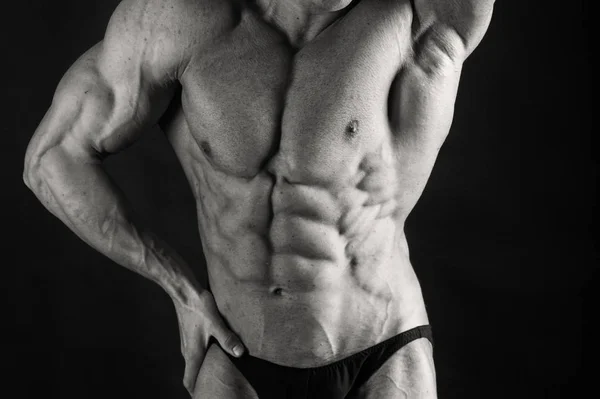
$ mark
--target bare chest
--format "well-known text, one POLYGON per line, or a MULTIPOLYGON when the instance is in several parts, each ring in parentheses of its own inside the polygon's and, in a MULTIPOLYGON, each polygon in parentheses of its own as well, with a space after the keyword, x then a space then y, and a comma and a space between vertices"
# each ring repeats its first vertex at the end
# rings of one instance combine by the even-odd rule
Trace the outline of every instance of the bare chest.
POLYGON ((355 169, 367 153, 377 151, 390 135, 387 105, 390 91, 404 56, 399 37, 410 32, 402 32, 403 19, 409 19, 401 7, 391 8, 392 1, 365 0, 325 30, 315 39, 298 51, 294 51, 280 35, 252 14, 244 15, 236 29, 221 38, 202 54, 197 54, 187 68, 183 81, 182 105, 189 134, 197 146, 196 150, 211 163, 214 168, 231 176, 250 178, 265 170, 291 181, 312 184, 325 183, 355 169))

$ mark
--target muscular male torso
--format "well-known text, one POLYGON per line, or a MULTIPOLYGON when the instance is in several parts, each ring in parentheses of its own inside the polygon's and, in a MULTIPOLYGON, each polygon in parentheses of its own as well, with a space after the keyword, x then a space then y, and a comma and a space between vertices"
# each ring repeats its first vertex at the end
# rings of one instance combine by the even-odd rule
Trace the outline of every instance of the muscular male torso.
MULTIPOLYGON (((420 287, 411 264, 403 225, 423 190, 450 125, 462 64, 481 39, 489 23, 493 1, 395 0, 297 0, 124 0, 112 16, 104 41, 93 47, 72 66, 58 86, 53 103, 30 143, 25 162, 24 180, 47 208, 89 244, 122 265, 158 282, 174 300, 179 320, 186 367, 184 382, 194 397, 244 398, 257 396, 216 345, 207 349, 208 336, 216 337, 231 356, 237 343, 227 329, 237 334, 250 355, 281 366, 313 368, 343 359, 414 327, 429 324, 420 287), (160 124, 177 154, 196 198, 198 222, 212 296, 204 295, 183 259, 137 223, 125 200, 99 165, 103 157, 126 147, 154 122, 160 124), (294 29, 294 14, 281 13, 282 6, 295 11, 301 3, 330 9, 308 17, 305 30, 294 29)), ((388 359, 361 392, 364 398, 436 397, 431 344, 419 339, 388 359)))
POLYGON ((240 19, 201 53, 194 53, 180 79, 182 86, 181 103, 172 119, 163 125, 196 195, 200 233, 208 266, 209 284, 222 314, 253 355, 284 365, 310 367, 340 358, 415 325, 428 324, 419 286, 411 266, 403 230, 404 217, 414 204, 402 198, 403 191, 414 188, 400 186, 395 134, 388 119, 387 106, 395 77, 409 53, 410 38, 411 14, 410 2, 365 0, 296 52, 283 36, 258 18, 249 7, 230 17, 240 19))

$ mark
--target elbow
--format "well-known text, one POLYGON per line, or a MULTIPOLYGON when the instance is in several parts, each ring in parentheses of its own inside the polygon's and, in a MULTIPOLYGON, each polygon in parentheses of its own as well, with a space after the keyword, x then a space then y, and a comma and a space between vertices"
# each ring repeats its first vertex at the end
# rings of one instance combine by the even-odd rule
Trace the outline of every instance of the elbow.
POLYGON ((40 165, 40 161, 39 157, 34 157, 28 156, 25 160, 23 171, 23 181, 26 187, 35 192, 41 180, 40 165))
POLYGON ((47 150, 43 150, 32 143, 28 147, 26 154, 23 167, 23 182, 29 189, 35 193, 38 192, 44 179, 44 163, 48 163, 45 155, 49 154, 47 150))
POLYGON ((31 179, 29 175, 27 166, 25 166, 23 173, 23 181, 26 187, 30 189, 31 189, 32 185, 31 183, 31 179))
POLYGON ((39 157, 35 154, 35 150, 30 143, 29 147, 27 149, 24 162, 22 175, 25 186, 31 190, 32 190, 35 185, 36 176, 39 175, 37 168, 39 157))
POLYGON ((63 161, 69 156, 62 148, 62 140, 49 138, 36 132, 28 145, 24 159, 23 170, 22 176, 24 184, 37 195, 45 180, 50 176, 54 175, 55 165, 63 161))

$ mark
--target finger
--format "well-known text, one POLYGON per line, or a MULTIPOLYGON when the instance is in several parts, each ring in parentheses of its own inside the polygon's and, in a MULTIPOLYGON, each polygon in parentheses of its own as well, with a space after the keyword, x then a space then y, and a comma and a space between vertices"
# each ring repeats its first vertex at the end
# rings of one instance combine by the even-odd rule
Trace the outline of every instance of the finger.
POLYGON ((185 367, 183 381, 184 386, 192 397, 195 389, 197 377, 200 371, 201 366, 203 362, 206 351, 205 347, 195 340, 190 341, 182 337, 182 352, 185 362, 185 367))
POLYGON ((199 353, 191 356, 187 356, 185 360, 185 368, 183 382, 184 386, 192 397, 194 392, 196 382, 199 372, 202 361, 202 359, 199 353))
POLYGON ((221 347, 231 355, 236 357, 240 357, 244 353, 245 349, 241 341, 238 336, 229 329, 221 319, 213 324, 213 329, 212 334, 214 338, 218 341, 221 347))

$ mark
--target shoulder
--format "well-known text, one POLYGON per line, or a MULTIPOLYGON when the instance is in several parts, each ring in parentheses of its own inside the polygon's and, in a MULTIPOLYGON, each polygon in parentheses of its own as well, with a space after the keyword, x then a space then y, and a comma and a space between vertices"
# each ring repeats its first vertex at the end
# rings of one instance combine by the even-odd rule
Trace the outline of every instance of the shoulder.
POLYGON ((179 69, 185 66, 186 61, 191 53, 215 39, 231 28, 235 20, 235 10, 230 1, 218 0, 123 0, 117 7, 110 19, 103 42, 104 53, 111 60, 122 57, 129 59, 139 57, 139 61, 145 66, 155 69, 179 69))
POLYGON ((113 25, 129 31, 147 34, 170 36, 174 37, 180 35, 186 36, 203 33, 205 37, 214 34, 214 30, 219 28, 219 24, 226 27, 228 18, 235 8, 231 1, 223 0, 123 0, 117 7, 111 18, 109 25, 113 25))

